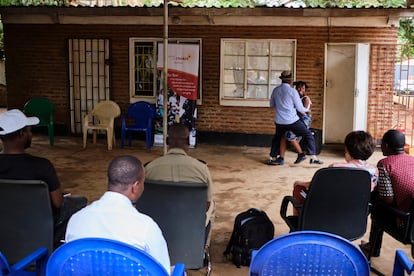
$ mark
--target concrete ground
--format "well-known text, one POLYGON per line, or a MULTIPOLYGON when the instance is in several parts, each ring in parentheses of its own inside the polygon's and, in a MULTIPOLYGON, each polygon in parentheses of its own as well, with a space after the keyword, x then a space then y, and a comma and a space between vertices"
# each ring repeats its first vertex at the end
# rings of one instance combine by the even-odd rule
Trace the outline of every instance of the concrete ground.
MULTIPOLYGON (((319 166, 310 166, 307 160, 298 166, 293 165, 296 155, 292 152, 287 153, 285 166, 268 166, 263 163, 268 155, 269 147, 238 147, 204 144, 200 144, 194 149, 190 149, 189 154, 197 158, 205 160, 208 164, 214 181, 214 195, 217 208, 211 243, 212 275, 222 275, 229 276, 248 275, 248 267, 237 268, 229 261, 224 260, 222 254, 230 237, 233 226, 235 215, 252 207, 263 209, 268 214, 275 226, 275 236, 288 233, 288 228, 280 217, 279 212, 281 201, 284 196, 291 194, 292 187, 294 180, 310 180, 316 170, 333 162, 343 161, 343 151, 323 150, 319 157, 326 164, 319 166)), ((99 198, 106 191, 106 169, 109 162, 113 157, 122 154, 130 154, 138 157, 144 164, 163 154, 163 147, 153 147, 150 152, 145 151, 145 141, 133 141, 133 146, 119 149, 119 140, 113 150, 108 152, 104 138, 99 138, 97 144, 92 144, 90 137, 86 149, 82 149, 82 142, 80 137, 56 137, 54 146, 49 145, 47 137, 40 134, 34 134, 32 147, 26 152, 48 158, 54 163, 65 192, 85 195, 90 202, 99 198)), ((396 249, 404 249, 409 255, 411 247, 401 244, 385 234, 381 257, 372 258, 372 265, 387 275, 391 275, 396 249)), ((382 156, 381 152, 376 152, 369 160, 374 165, 382 156)), ((195 271, 187 271, 187 275, 205 275, 205 268, 195 271)), ((368 241, 369 226, 367 232, 361 239, 368 241)), ((360 244, 361 238, 353 243, 360 244)))

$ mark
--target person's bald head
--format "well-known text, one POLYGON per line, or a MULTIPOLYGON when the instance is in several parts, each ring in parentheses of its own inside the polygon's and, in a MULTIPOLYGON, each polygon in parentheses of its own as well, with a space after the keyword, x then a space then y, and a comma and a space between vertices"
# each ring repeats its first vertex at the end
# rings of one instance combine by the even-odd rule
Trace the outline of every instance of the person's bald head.
POLYGON ((381 147, 384 155, 386 156, 391 155, 398 154, 402 152, 404 152, 405 140, 405 136, 401 131, 393 129, 391 129, 386 132, 383 136, 381 147))
POLYGON ((167 145, 171 148, 181 148, 186 150, 188 148, 189 142, 189 131, 187 127, 185 125, 177 123, 174 123, 173 125, 169 127, 168 131, 167 140, 167 145))

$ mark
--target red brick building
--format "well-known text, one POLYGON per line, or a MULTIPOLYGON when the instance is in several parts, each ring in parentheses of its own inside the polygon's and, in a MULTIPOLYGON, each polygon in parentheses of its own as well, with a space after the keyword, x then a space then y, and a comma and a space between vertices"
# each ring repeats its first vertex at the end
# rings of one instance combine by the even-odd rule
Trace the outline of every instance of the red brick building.
MULTIPOLYGON (((342 143, 342 132, 346 133, 355 128, 365 128, 378 138, 393 125, 392 116, 394 77, 398 25, 400 18, 413 16, 413 9, 380 9, 374 8, 356 9, 230 8, 191 8, 169 7, 168 37, 173 40, 200 44, 200 99, 198 103, 197 125, 199 141, 212 141, 220 143, 269 146, 274 129, 273 118, 274 111, 268 107, 268 99, 282 69, 293 70, 296 80, 305 80, 310 86, 308 93, 312 100, 313 128, 324 129, 324 143, 342 143), (349 72, 349 67, 358 63, 353 56, 348 58, 349 48, 354 55, 362 54, 368 67, 363 67, 362 71, 349 72), (248 78, 252 72, 265 74, 265 84, 251 83, 248 78), (357 78, 364 75, 366 90, 362 100, 356 97, 364 92, 356 87, 357 78), (362 115, 348 108, 362 103, 362 115), (239 69, 227 65, 237 60, 244 65, 239 69), (269 63, 265 69, 256 63, 261 59, 269 63), (236 80, 237 69, 242 70, 240 84, 236 80), (359 52, 358 44, 365 45, 366 52, 359 52), (341 65, 351 57, 352 64, 341 65), (351 103, 341 100, 350 95, 351 103), (241 46, 246 47, 244 52, 236 52, 241 46), (232 87, 241 93, 233 96, 232 87), (341 53, 339 59, 336 55, 338 49, 341 53), (343 93, 338 95, 332 98, 333 93, 343 93), (351 86, 342 91, 340 87, 351 86), (248 51, 254 48, 253 55, 248 51), (336 85, 336 91, 330 91, 336 85)), ((156 87, 147 95, 136 93, 133 71, 139 67, 131 56, 131 51, 150 48, 162 41, 164 32, 163 17, 164 11, 163 7, 156 8, 108 7, 102 8, 0 7, 1 18, 4 25, 8 108, 22 108, 25 102, 32 97, 49 97, 56 105, 56 124, 67 133, 77 133, 80 120, 76 110, 83 112, 90 106, 88 102, 78 103, 75 96, 80 93, 85 99, 90 92, 95 101, 103 94, 118 103, 124 113, 130 103, 142 99, 155 103, 156 97, 156 87), (76 65, 74 61, 81 43, 85 62, 91 58, 90 73, 80 58, 76 65), (92 62, 95 55, 104 55, 102 64, 92 62), (83 70, 83 78, 78 78, 79 70, 83 70)))

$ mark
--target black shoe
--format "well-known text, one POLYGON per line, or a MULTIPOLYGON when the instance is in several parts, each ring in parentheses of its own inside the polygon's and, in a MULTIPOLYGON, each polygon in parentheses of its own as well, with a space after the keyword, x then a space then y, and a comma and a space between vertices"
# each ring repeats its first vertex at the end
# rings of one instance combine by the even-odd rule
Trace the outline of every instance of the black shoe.
POLYGON ((323 162, 319 160, 312 159, 311 158, 309 163, 311 164, 320 165, 324 164, 323 163, 323 162))
POLYGON ((307 157, 306 158, 305 154, 298 154, 298 156, 294 163, 294 164, 298 164, 305 160, 307 157))

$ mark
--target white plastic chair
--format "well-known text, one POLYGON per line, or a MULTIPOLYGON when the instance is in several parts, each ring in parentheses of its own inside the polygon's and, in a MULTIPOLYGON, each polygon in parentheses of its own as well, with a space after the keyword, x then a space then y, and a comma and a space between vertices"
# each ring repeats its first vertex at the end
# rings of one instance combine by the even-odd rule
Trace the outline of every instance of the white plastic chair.
POLYGON ((112 146, 116 143, 114 132, 114 119, 120 116, 121 113, 119 105, 113 101, 101 101, 94 107, 91 113, 85 115, 84 119, 83 134, 83 148, 86 148, 88 129, 92 130, 93 136, 93 144, 97 143, 96 142, 96 134, 98 130, 105 130, 107 134, 107 140, 108 150, 112 150, 112 146))

